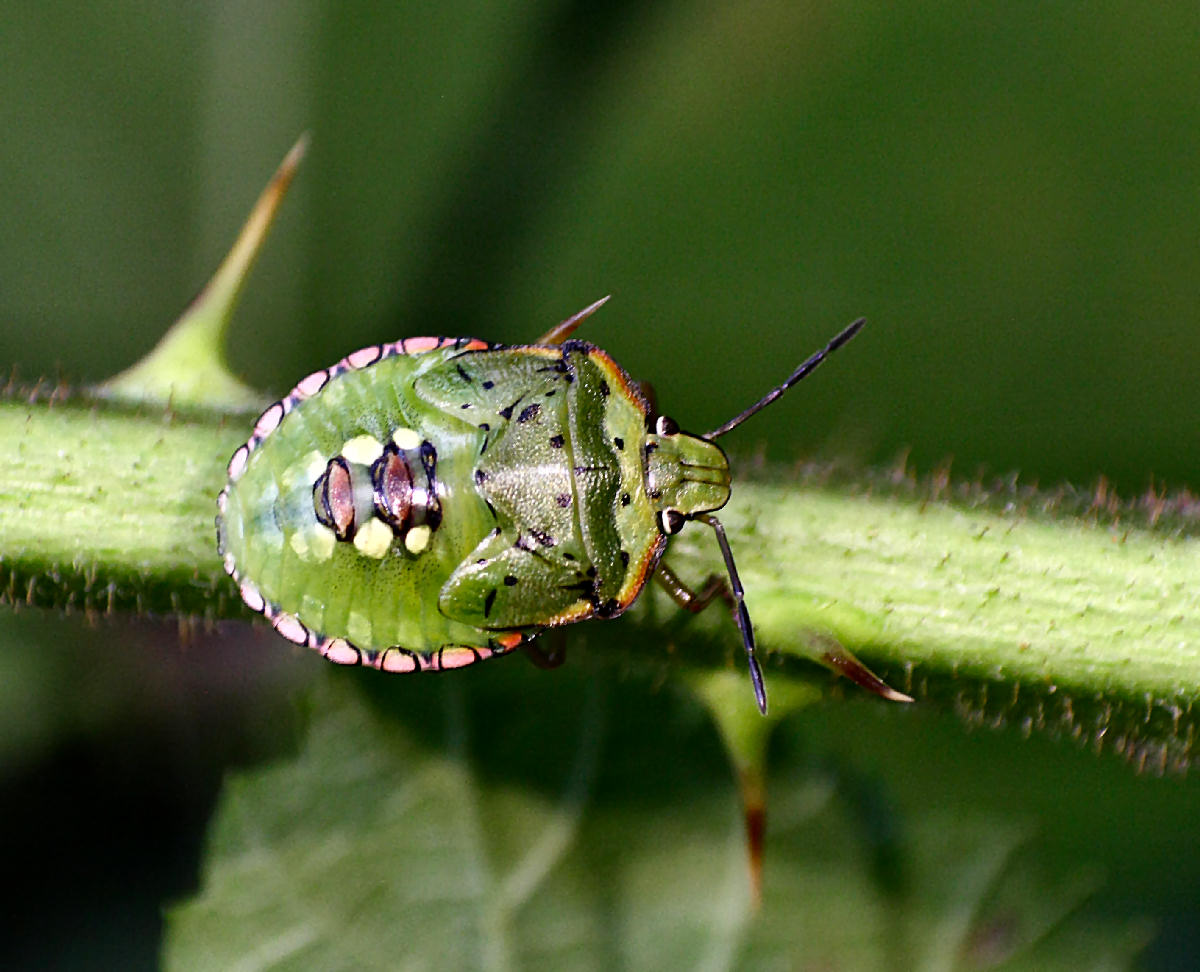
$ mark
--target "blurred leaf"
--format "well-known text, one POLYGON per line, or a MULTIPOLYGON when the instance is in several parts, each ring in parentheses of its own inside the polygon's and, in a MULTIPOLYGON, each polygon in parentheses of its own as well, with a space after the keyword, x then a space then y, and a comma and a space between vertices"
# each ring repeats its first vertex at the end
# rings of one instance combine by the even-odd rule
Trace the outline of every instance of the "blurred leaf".
POLYGON ((916 821, 900 842, 906 878, 898 892, 880 887, 859 834, 847 822, 827 778, 807 776, 795 764, 778 767, 763 908, 756 917, 750 909, 741 825, 732 789, 693 732, 672 735, 670 709, 618 710, 592 679, 527 679, 528 691, 515 708, 506 679, 363 680, 354 673, 331 671, 313 693, 307 737, 297 757, 230 778, 212 829, 200 894, 170 912, 164 956, 169 969, 655 968, 887 968, 976 969, 1014 960, 1029 968, 1128 967, 1146 937, 1137 923, 1100 921, 1088 905, 1098 877, 1087 871, 1046 876, 1024 852, 1031 837, 1010 825, 938 814, 916 821), (620 774, 621 754, 640 740, 650 760, 686 784, 663 793, 638 774, 620 774))

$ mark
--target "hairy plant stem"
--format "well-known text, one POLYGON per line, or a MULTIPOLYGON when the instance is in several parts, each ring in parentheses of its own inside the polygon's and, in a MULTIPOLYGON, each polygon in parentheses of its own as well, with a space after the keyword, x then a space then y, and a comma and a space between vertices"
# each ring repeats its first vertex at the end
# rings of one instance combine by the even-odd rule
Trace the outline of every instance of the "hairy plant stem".
MULTIPOLYGON (((1200 567, 1191 499, 1149 495, 1139 509, 1123 507, 1102 491, 1083 494, 910 479, 873 473, 838 474, 816 467, 796 472, 770 468, 742 478, 723 513, 766 661, 768 681, 812 670, 789 659, 820 657, 832 646, 844 646, 919 700, 937 700, 980 722, 1016 722, 1029 730, 1057 730, 1161 768, 1186 766, 1193 759, 1194 703, 1200 690, 1200 567)), ((9 457, 0 471, 0 594, 5 602, 65 610, 249 618, 216 558, 213 519, 228 457, 249 432, 247 416, 131 409, 79 398, 0 401, 0 436, 9 457)), ((626 624, 645 644, 670 647, 687 640, 678 652, 632 653, 653 663, 725 666, 735 657, 736 637, 727 614, 718 607, 692 619, 655 594, 643 597, 626 624)), ((696 580, 720 566, 709 532, 693 526, 673 541, 668 555, 673 568, 696 580)))

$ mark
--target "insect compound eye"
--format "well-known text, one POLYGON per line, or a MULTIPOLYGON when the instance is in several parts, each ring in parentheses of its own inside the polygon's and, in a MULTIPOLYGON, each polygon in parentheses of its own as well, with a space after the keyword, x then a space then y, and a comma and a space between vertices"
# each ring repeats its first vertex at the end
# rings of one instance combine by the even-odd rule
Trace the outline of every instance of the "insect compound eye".
POLYGON ((666 535, 674 535, 681 531, 686 522, 686 516, 677 510, 669 509, 657 513, 658 525, 660 532, 666 535))
POLYGON ((665 416, 659 416, 656 422, 655 431, 657 435, 664 436, 674 435, 679 433, 680 429, 677 423, 669 417, 665 416))

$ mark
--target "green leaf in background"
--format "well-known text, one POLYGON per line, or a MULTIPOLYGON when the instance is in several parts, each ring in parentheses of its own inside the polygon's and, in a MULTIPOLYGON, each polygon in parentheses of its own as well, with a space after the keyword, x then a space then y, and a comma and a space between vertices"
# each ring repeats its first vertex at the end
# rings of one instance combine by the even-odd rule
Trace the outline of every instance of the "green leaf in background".
POLYGON ((344 671, 323 673, 309 698, 308 727, 296 756, 229 778, 214 820, 199 894, 170 912, 164 955, 167 968, 193 970, 554 969, 883 969, 1080 968, 1124 968, 1147 941, 1145 923, 1105 920, 1095 906, 1102 875, 1087 867, 1046 874, 1033 832, 995 818, 934 811, 904 827, 892 853, 900 878, 888 881, 854 812, 855 794, 839 794, 834 775, 789 758, 775 765, 762 911, 751 908, 742 827, 735 794, 712 758, 712 734, 681 733, 660 701, 641 711, 607 693, 608 680, 579 672, 566 677, 467 679, 374 680, 369 684, 344 671), (664 768, 658 786, 626 771, 631 746, 664 768))

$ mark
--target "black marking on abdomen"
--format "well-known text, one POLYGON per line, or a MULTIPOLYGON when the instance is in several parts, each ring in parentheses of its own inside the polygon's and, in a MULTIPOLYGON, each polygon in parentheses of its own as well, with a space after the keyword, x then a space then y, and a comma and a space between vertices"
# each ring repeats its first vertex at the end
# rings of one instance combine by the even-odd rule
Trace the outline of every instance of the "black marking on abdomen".
POLYGON ((525 396, 522 394, 521 396, 508 406, 498 411, 499 415, 506 420, 510 420, 515 408, 525 396))
POLYGON ((422 442, 417 449, 402 449, 390 440, 371 465, 351 462, 339 454, 330 459, 311 487, 316 521, 331 530, 339 542, 350 542, 367 521, 377 519, 388 525, 400 540, 415 526, 427 526, 432 532, 440 526, 442 515, 436 471, 436 450, 429 441, 422 442))
POLYGON ((423 525, 434 531, 441 525, 442 513, 438 490, 436 467, 437 459, 435 447, 429 441, 423 441, 417 449, 400 449, 394 441, 389 443, 370 468, 375 514, 401 538, 413 527, 423 525))
POLYGON ((329 460, 325 468, 314 482, 312 487, 315 515, 317 522, 331 530, 339 541, 351 541, 357 528, 354 501, 354 476, 352 468, 345 458, 339 455, 329 460))

